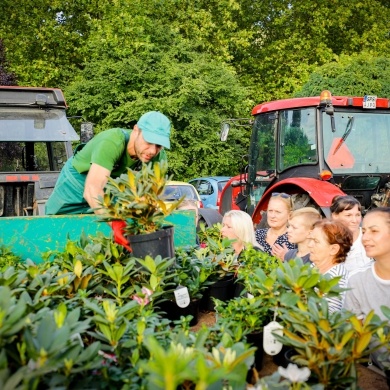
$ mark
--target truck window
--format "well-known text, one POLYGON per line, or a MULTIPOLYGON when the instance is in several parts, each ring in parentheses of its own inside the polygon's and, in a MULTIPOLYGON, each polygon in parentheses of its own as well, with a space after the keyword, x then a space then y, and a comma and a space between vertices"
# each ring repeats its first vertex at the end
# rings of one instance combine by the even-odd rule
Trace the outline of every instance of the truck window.
POLYGON ((348 111, 350 112, 335 112, 335 121, 336 131, 332 133, 329 116, 324 113, 322 118, 323 122, 324 152, 325 159, 328 164, 335 173, 347 174, 352 173, 382 173, 389 172, 390 168, 390 116, 385 113, 378 113, 374 111, 356 112, 348 111), (338 154, 343 155, 339 158, 338 154))
POLYGON ((314 164, 318 161, 315 125, 315 108, 298 109, 286 110, 280 112, 280 125, 279 154, 279 165, 278 167, 280 171, 296 165, 309 164, 314 164))
POLYGON ((257 172, 271 171, 275 171, 276 166, 275 161, 276 130, 277 116, 273 113, 267 113, 267 114, 256 115, 251 138, 249 154, 250 158, 249 165, 249 180, 252 184, 256 180, 257 172))
POLYGON ((67 156, 64 142, 0 142, 0 153, 1 157, 0 162, 0 172, 37 171, 60 171, 67 160, 67 156))

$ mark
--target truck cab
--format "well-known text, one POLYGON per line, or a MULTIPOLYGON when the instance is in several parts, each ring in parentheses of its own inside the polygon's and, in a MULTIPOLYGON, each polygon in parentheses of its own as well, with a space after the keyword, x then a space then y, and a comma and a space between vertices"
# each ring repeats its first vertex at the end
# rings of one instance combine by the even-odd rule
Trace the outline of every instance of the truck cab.
POLYGON ((48 88, 8 87, 0 86, 0 217, 39 215, 44 215, 44 204, 52 192, 60 171, 67 160, 73 155, 72 148, 72 142, 79 141, 80 138, 70 123, 66 115, 67 104, 61 89, 48 88))
POLYGON ((312 205, 322 210, 325 216, 329 216, 329 207, 334 196, 341 194, 348 194, 357 198, 365 210, 379 206, 390 206, 390 108, 389 99, 368 96, 360 97, 332 96, 329 91, 323 91, 320 96, 279 100, 257 105, 252 111, 253 122, 245 187, 246 211, 250 213, 255 223, 259 223, 268 205, 269 198, 273 192, 285 192, 293 195, 297 206, 312 205), (258 177, 261 172, 266 172, 271 179, 260 200, 256 195, 258 177))

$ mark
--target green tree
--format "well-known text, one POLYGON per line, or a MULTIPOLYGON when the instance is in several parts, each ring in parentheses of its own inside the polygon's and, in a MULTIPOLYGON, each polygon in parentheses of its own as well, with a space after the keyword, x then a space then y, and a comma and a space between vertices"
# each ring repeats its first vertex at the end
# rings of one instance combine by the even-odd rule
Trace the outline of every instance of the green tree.
POLYGON ((21 85, 31 86, 64 87, 78 69, 82 67, 86 59, 84 48, 88 35, 90 20, 99 15, 99 1, 93 0, 66 1, 62 0, 37 0, 32 2, 28 0, 21 0, 17 2, 10 0, 2 0, 0 16, 0 36, 4 41, 11 70, 15 72, 21 85))
POLYGON ((8 71, 9 64, 7 60, 6 59, 5 51, 3 41, 4 40, 0 39, 0 85, 5 86, 9 86, 16 85, 17 81, 16 79, 16 75, 12 72, 8 71))
MULTIPOLYGON (((223 51, 214 55, 202 49, 202 42, 182 33, 172 21, 172 8, 168 10, 154 2, 122 1, 127 4, 119 15, 115 9, 105 9, 105 19, 94 22, 88 42, 89 60, 74 81, 65 90, 73 114, 80 114, 97 124, 96 131, 118 126, 130 127, 144 111, 159 110, 167 115, 173 123, 172 150, 168 155, 170 163, 170 172, 178 179, 187 179, 198 175, 235 174, 239 171, 241 155, 248 153, 249 134, 235 136, 237 141, 227 144, 220 142, 218 134, 221 121, 227 117, 236 117, 245 112, 249 113, 253 103, 248 97, 247 91, 240 83, 233 67, 222 61, 223 51)), ((194 21, 192 28, 196 30, 194 21)))
POLYGON ((387 2, 374 0, 369 2, 363 2, 359 0, 332 0, 321 2, 294 0, 285 0, 252 2, 248 0, 242 4, 247 23, 251 22, 254 33, 250 48, 245 57, 240 59, 240 74, 245 80, 245 84, 253 86, 252 96, 259 102, 292 96, 308 79, 313 70, 318 66, 335 61, 342 55, 349 55, 366 50, 371 52, 373 56, 386 55, 390 53, 390 38, 388 24, 390 17, 390 8, 387 2))
POLYGON ((363 52, 349 56, 345 55, 341 56, 338 61, 323 65, 315 70, 310 76, 308 82, 304 84, 300 91, 297 92, 296 96, 318 96, 322 90, 330 90, 333 95, 347 95, 352 96, 375 95, 390 98, 390 57, 373 57, 370 52, 363 52))

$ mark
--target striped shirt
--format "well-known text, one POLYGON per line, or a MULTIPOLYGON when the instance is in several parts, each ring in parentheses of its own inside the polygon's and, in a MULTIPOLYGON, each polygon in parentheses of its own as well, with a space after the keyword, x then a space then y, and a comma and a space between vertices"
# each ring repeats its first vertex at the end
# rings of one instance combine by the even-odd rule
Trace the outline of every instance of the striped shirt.
MULTIPOLYGON (((335 277, 342 276, 338 284, 340 288, 347 288, 348 279, 349 275, 344 263, 338 263, 325 273, 325 275, 329 275, 333 278, 335 277)), ((339 297, 332 297, 326 298, 328 302, 329 313, 332 313, 341 309, 342 308, 345 295, 345 292, 342 292, 339 297)))

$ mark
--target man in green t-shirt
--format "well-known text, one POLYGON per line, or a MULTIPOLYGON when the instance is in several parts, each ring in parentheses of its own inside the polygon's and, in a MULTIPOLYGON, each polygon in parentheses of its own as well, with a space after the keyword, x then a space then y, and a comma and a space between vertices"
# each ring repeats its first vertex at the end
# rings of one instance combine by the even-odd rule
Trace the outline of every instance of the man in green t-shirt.
POLYGON ((100 204, 98 199, 104 195, 104 189, 109 177, 117 178, 129 168, 137 170, 145 163, 167 160, 164 148, 170 149, 170 129, 171 125, 169 119, 161 113, 156 111, 152 111, 142 115, 132 130, 128 130, 116 128, 103 131, 95 136, 64 165, 52 194, 46 204, 46 214, 66 214, 99 213, 100 204))

